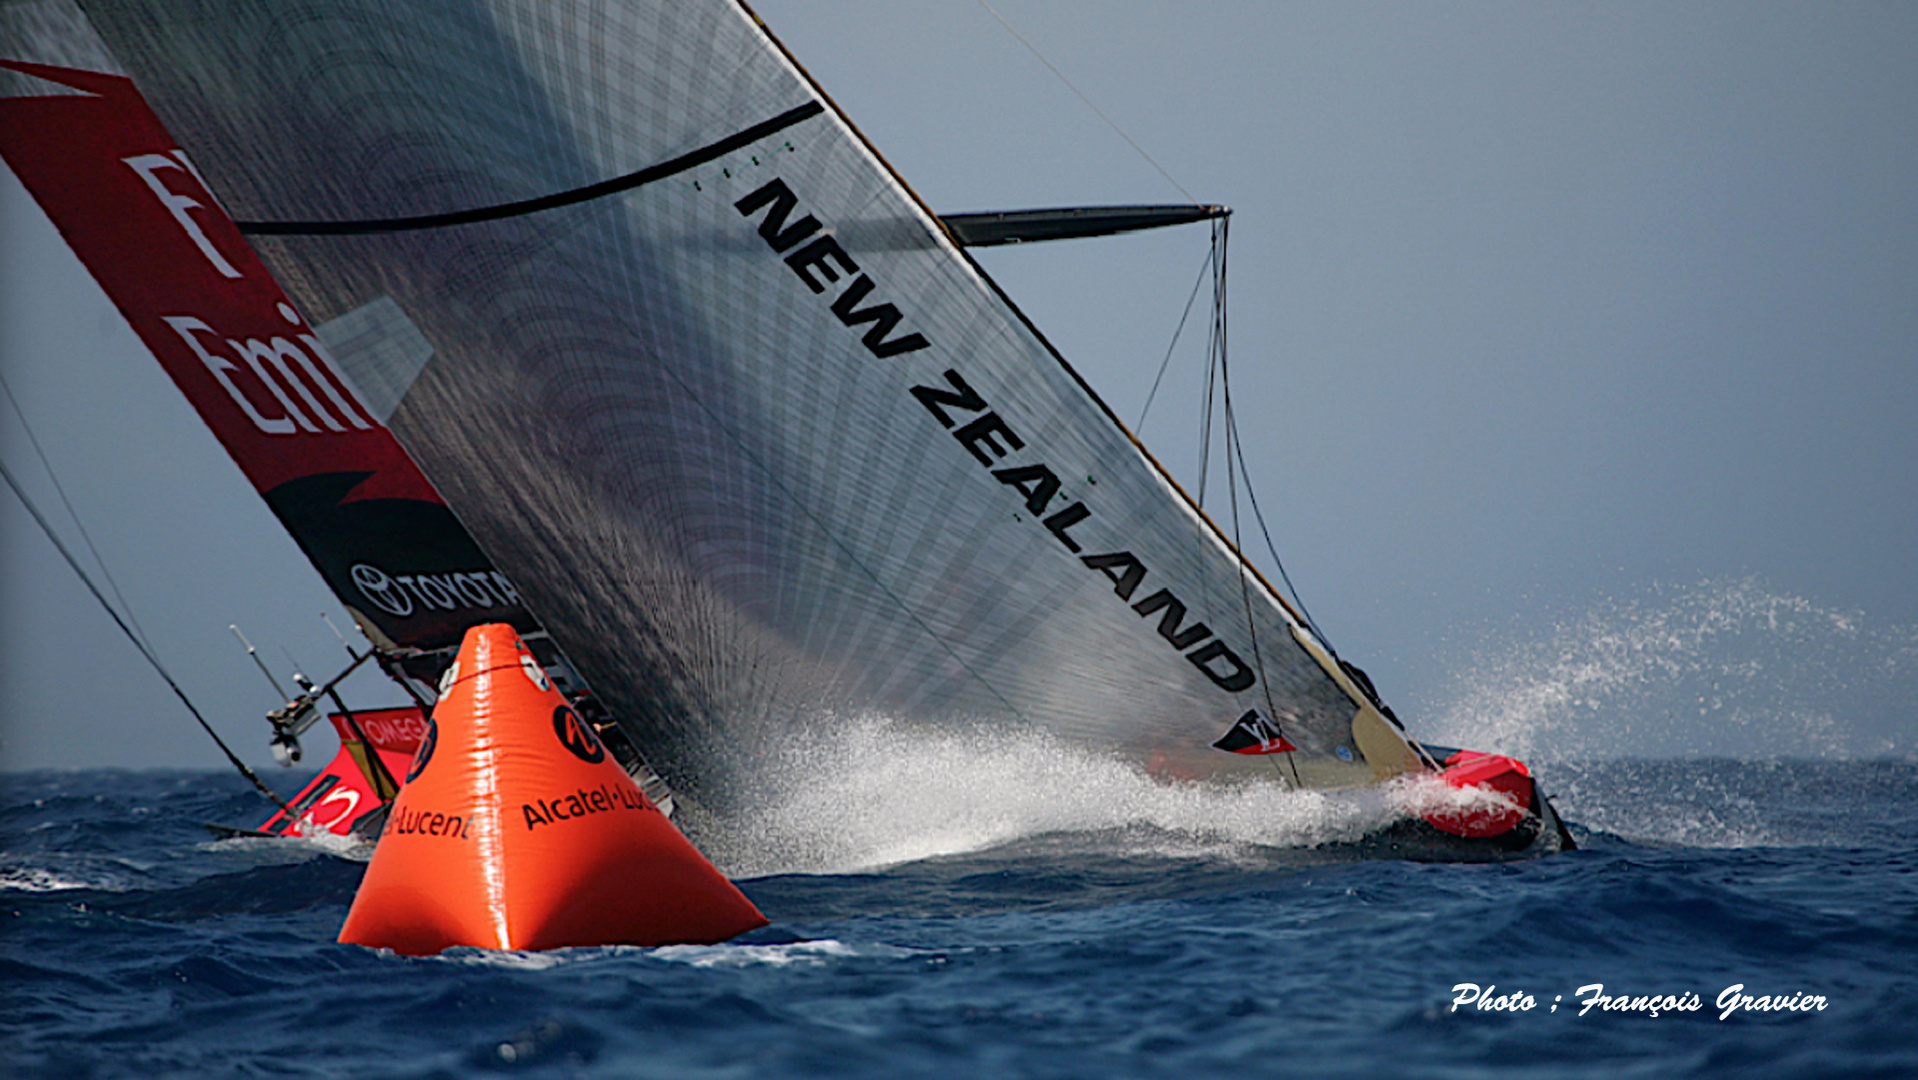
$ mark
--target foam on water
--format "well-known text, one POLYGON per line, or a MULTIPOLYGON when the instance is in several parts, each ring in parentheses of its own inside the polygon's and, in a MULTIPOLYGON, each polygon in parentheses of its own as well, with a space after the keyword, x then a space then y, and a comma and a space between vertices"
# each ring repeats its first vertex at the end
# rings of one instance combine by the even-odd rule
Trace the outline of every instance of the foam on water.
POLYGON ((106 891, 124 891, 128 886, 116 880, 99 880, 69 876, 42 867, 30 866, 0 866, 0 891, 35 892, 49 892, 94 889, 106 891))
POLYGON ((121 857, 104 857, 86 852, 44 851, 0 852, 0 891, 31 892, 54 892, 84 890, 118 893, 149 887, 153 884, 152 867, 139 861, 121 857))
POLYGON ((794 733, 780 754, 765 763, 749 802, 700 834, 701 844, 730 875, 748 877, 784 873, 849 873, 984 849, 1051 832, 1127 834, 1159 855, 1220 855, 1244 845, 1297 847, 1358 838, 1398 818, 1403 811, 1386 792, 1290 792, 1276 783, 1198 784, 1157 782, 1134 764, 1076 747, 1040 732, 985 728, 962 732, 917 730, 883 717, 824 718, 794 733))
POLYGON ((669 945, 649 948, 627 945, 564 948, 540 952, 457 947, 420 961, 512 971, 543 971, 566 966, 616 963, 638 957, 698 968, 795 967, 820 966, 836 960, 857 957, 897 958, 912 955, 915 951, 875 942, 848 944, 832 937, 801 941, 766 944, 669 945))
POLYGON ((702 968, 715 968, 820 966, 835 960, 862 956, 894 959, 912 955, 915 951, 877 943, 866 943, 856 946, 831 938, 776 944, 675 945, 656 948, 650 952, 655 959, 702 968))
MULTIPOLYGON (((430 962, 518 971, 543 971, 580 960, 583 954, 591 954, 595 958, 609 951, 605 948, 583 949, 563 949, 540 952, 519 950, 500 950, 460 946, 448 949, 438 955, 421 958, 424 962, 430 962)), ((397 955, 386 949, 379 949, 380 954, 391 956, 397 955)))
POLYGON ((231 837, 207 842, 206 849, 220 853, 241 857, 264 864, 303 861, 323 855, 329 855, 355 862, 368 862, 375 847, 356 836, 342 836, 326 832, 320 832, 314 835, 294 837, 257 837, 249 836, 231 837))

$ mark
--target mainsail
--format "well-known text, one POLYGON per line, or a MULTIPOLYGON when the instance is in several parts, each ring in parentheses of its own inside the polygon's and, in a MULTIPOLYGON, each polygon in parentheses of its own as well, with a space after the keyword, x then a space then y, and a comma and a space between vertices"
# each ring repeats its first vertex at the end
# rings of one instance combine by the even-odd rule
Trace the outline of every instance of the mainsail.
MULTIPOLYGON (((745 8, 729 0, 476 0, 404 7, 362 0, 190 5, 98 0, 86 16, 236 221, 252 223, 253 247, 431 487, 640 747, 677 786, 723 801, 733 775, 794 728, 871 710, 910 724, 1018 723, 1140 762, 1161 775, 1199 777, 1272 768, 1211 744, 1253 709, 1292 746, 1286 777, 1313 788, 1361 784, 1417 766, 1413 748, 1312 635, 745 8)), ((328 574, 344 600, 378 627, 394 582, 445 570, 399 545, 328 574)))

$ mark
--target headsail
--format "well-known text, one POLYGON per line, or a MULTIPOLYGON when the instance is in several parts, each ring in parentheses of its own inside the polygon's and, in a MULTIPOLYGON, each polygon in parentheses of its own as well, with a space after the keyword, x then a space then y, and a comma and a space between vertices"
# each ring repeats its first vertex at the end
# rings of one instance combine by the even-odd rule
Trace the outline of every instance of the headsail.
MULTIPOLYGON (((0 11, 0 156, 29 189, 77 254, 381 652, 389 670, 431 683, 468 625, 481 618, 509 622, 531 639, 558 681, 595 718, 601 715, 586 685, 384 424, 431 347, 393 328, 404 317, 377 304, 321 327, 309 326, 223 212, 193 161, 174 141, 71 3, 23 3, 0 11)), ((625 738, 613 739, 619 758, 664 805, 672 804, 625 738)))
MULTIPOLYGON (((409 7, 351 0, 233 11, 102 0, 90 17, 236 219, 317 223, 429 218, 534 202, 686 159, 812 104, 819 113, 638 186, 528 212, 370 234, 256 236, 258 254, 315 320, 347 320, 381 362, 394 434, 649 754, 677 779, 713 780, 755 736, 830 710, 873 708, 916 722, 1019 721, 1186 776, 1255 765, 1210 748, 1219 731, 1253 708, 1283 725, 1303 784, 1361 784, 1404 767, 1411 751, 1227 542, 743 7, 726 0, 540 3, 505 0, 409 7)), ((421 569, 398 561, 379 567, 390 579, 421 569)))
POLYGON ((5 158, 330 585, 375 633, 397 644, 431 649, 456 642, 464 628, 460 608, 476 602, 530 630, 534 625, 510 584, 489 562, 341 368, 217 207, 189 155, 177 147, 123 76, 0 59, 0 67, 20 80, 1 100, 5 158), (401 583, 385 575, 380 566, 413 567, 416 576, 401 583))

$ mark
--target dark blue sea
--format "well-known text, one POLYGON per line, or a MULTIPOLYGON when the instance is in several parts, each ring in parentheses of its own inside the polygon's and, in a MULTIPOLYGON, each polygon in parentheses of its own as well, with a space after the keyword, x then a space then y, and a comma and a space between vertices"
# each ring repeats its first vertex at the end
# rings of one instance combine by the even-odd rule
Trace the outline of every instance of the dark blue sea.
POLYGON ((1068 777, 1094 794, 1069 812, 990 807, 943 833, 897 808, 887 821, 842 798, 819 804, 823 832, 720 838, 712 846, 774 923, 736 943, 710 947, 572 949, 544 954, 460 950, 420 960, 335 943, 366 853, 291 840, 214 840, 201 822, 255 823, 265 805, 230 773, 53 772, 0 775, 0 1071, 11 1077, 847 1076, 1915 1077, 1918 1063, 1918 766, 1908 761, 1561 763, 1545 775, 1584 849, 1515 864, 1465 865, 1368 858, 1351 840, 1378 808, 1279 792, 1196 794, 1114 776, 1068 777), (1719 995, 1736 984, 1746 996, 1824 1007, 1720 1014, 1719 995), (1696 1009, 1580 1009, 1600 995, 1696 1001, 1696 1009), (1466 982, 1520 1011, 1451 1008, 1466 982))

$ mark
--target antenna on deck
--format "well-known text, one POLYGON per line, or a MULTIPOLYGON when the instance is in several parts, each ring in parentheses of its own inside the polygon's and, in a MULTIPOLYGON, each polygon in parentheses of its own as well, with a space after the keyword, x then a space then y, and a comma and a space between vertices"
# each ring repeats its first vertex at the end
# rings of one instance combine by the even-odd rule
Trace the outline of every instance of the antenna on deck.
POLYGON ((267 680, 281 700, 289 700, 292 695, 288 694, 258 655, 255 648, 235 624, 229 624, 229 629, 244 647, 247 654, 267 680))
POLYGON ((292 679, 302 692, 298 695, 289 694, 259 656, 256 649, 235 624, 229 624, 229 629, 244 647, 248 655, 285 704, 269 713, 267 718, 275 730, 270 745, 276 763, 286 768, 301 760, 302 751, 298 738, 320 718, 316 699, 358 666, 364 658, 347 649, 356 661, 347 671, 323 688, 317 686, 301 671, 299 663, 283 645, 282 650, 294 667, 292 679))
POLYGON ((291 677, 306 695, 313 695, 317 689, 315 685, 300 669, 304 666, 294 657, 286 646, 282 645, 282 650, 293 669, 291 677))
POLYGON ((349 655, 357 659, 358 655, 344 636, 330 618, 330 614, 323 610, 320 613, 320 617, 335 635, 349 655))

